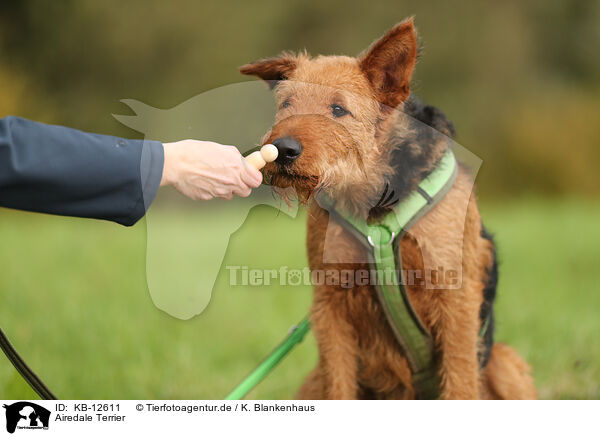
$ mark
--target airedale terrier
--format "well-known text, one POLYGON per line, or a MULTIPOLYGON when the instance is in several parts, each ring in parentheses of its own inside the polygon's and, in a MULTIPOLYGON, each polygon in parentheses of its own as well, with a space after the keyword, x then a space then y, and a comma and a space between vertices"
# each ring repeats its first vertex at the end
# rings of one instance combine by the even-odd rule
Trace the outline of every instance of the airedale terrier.
MULTIPOLYGON (((425 123, 448 137, 454 134, 452 125, 439 110, 422 104, 410 95, 410 81, 417 58, 417 35, 411 18, 398 24, 356 58, 343 56, 318 56, 284 53, 278 57, 261 60, 241 67, 241 73, 256 76, 272 84, 279 104, 273 128, 264 136, 263 143, 274 143, 280 151, 277 161, 266 166, 264 172, 274 186, 280 188, 293 187, 309 206, 307 246, 310 268, 314 270, 369 268, 366 264, 345 263, 355 252, 358 259, 362 248, 358 241, 340 225, 330 221, 328 212, 313 201, 315 192, 324 191, 348 212, 369 219, 378 219, 371 206, 392 181, 399 200, 408 195, 436 166, 448 146, 448 141, 432 140, 432 135, 411 135, 406 115, 425 123), (335 237, 329 244, 328 263, 324 261, 324 244, 326 233, 335 237), (340 262, 331 262, 338 254, 340 262)), ((457 178, 448 194, 404 235, 400 242, 401 260, 407 270, 423 269, 423 253, 427 252, 439 265, 455 266, 463 271, 460 289, 432 290, 418 283, 407 286, 409 298, 418 316, 433 338, 440 383, 439 392, 442 399, 534 399, 536 392, 528 364, 509 346, 493 342, 493 322, 482 338, 478 335, 484 319, 490 318, 496 290, 497 268, 494 243, 482 224, 468 172, 461 166, 457 178)), ((387 321, 373 285, 346 287, 319 283, 315 288, 310 320, 318 344, 319 360, 315 369, 309 374, 298 395, 299 399, 415 399, 410 369, 387 321)))

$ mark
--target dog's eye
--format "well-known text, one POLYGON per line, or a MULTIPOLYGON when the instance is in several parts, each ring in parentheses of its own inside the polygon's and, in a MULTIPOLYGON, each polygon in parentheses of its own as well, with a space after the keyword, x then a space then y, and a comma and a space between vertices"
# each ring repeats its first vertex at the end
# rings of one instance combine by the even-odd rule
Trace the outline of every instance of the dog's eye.
POLYGON ((280 109, 283 109, 289 107, 291 104, 291 102, 289 98, 287 98, 287 99, 283 101, 284 102, 280 105, 280 109))
POLYGON ((332 115, 337 118, 342 117, 350 113, 348 110, 341 106, 337 104, 334 104, 330 106, 332 110, 332 115))

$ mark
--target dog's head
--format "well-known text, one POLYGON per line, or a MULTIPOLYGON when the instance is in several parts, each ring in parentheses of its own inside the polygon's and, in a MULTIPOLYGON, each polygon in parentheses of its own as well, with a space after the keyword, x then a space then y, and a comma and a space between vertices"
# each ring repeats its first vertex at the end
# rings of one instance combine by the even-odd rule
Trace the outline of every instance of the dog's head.
POLYGON ((243 74, 254 75, 268 82, 275 91, 278 107, 274 125, 263 139, 263 143, 273 143, 279 150, 279 159, 265 167, 264 172, 274 186, 282 188, 293 186, 303 199, 308 199, 316 189, 322 189, 337 200, 360 199, 380 191, 391 170, 385 145, 390 119, 394 118, 395 108, 400 107, 410 94, 409 84, 417 56, 417 40, 412 18, 398 24, 357 58, 342 56, 320 56, 312 58, 305 54, 295 55, 283 53, 280 57, 262 60, 243 66, 240 70, 243 74))

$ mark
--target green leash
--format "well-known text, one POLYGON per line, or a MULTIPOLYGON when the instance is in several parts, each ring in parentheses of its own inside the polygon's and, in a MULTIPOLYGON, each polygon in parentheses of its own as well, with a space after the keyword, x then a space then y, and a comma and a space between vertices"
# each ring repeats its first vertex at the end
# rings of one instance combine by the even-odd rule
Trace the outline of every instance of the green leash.
POLYGON ((238 385, 225 399, 228 400, 238 400, 242 399, 271 372, 280 361, 298 344, 302 341, 310 329, 310 325, 308 318, 304 318, 298 325, 293 327, 285 340, 271 352, 269 356, 238 385))

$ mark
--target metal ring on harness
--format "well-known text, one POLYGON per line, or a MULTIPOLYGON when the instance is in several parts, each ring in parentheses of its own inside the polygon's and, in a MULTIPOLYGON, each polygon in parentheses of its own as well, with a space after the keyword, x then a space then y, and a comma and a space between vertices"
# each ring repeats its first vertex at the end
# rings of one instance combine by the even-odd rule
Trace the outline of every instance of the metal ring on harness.
MULTIPOLYGON (((392 231, 390 240, 385 244, 386 246, 391 244, 394 240, 396 235, 395 232, 392 231)), ((371 235, 369 235, 368 234, 367 239, 369 243, 372 247, 375 247, 375 245, 371 237, 371 235)))

